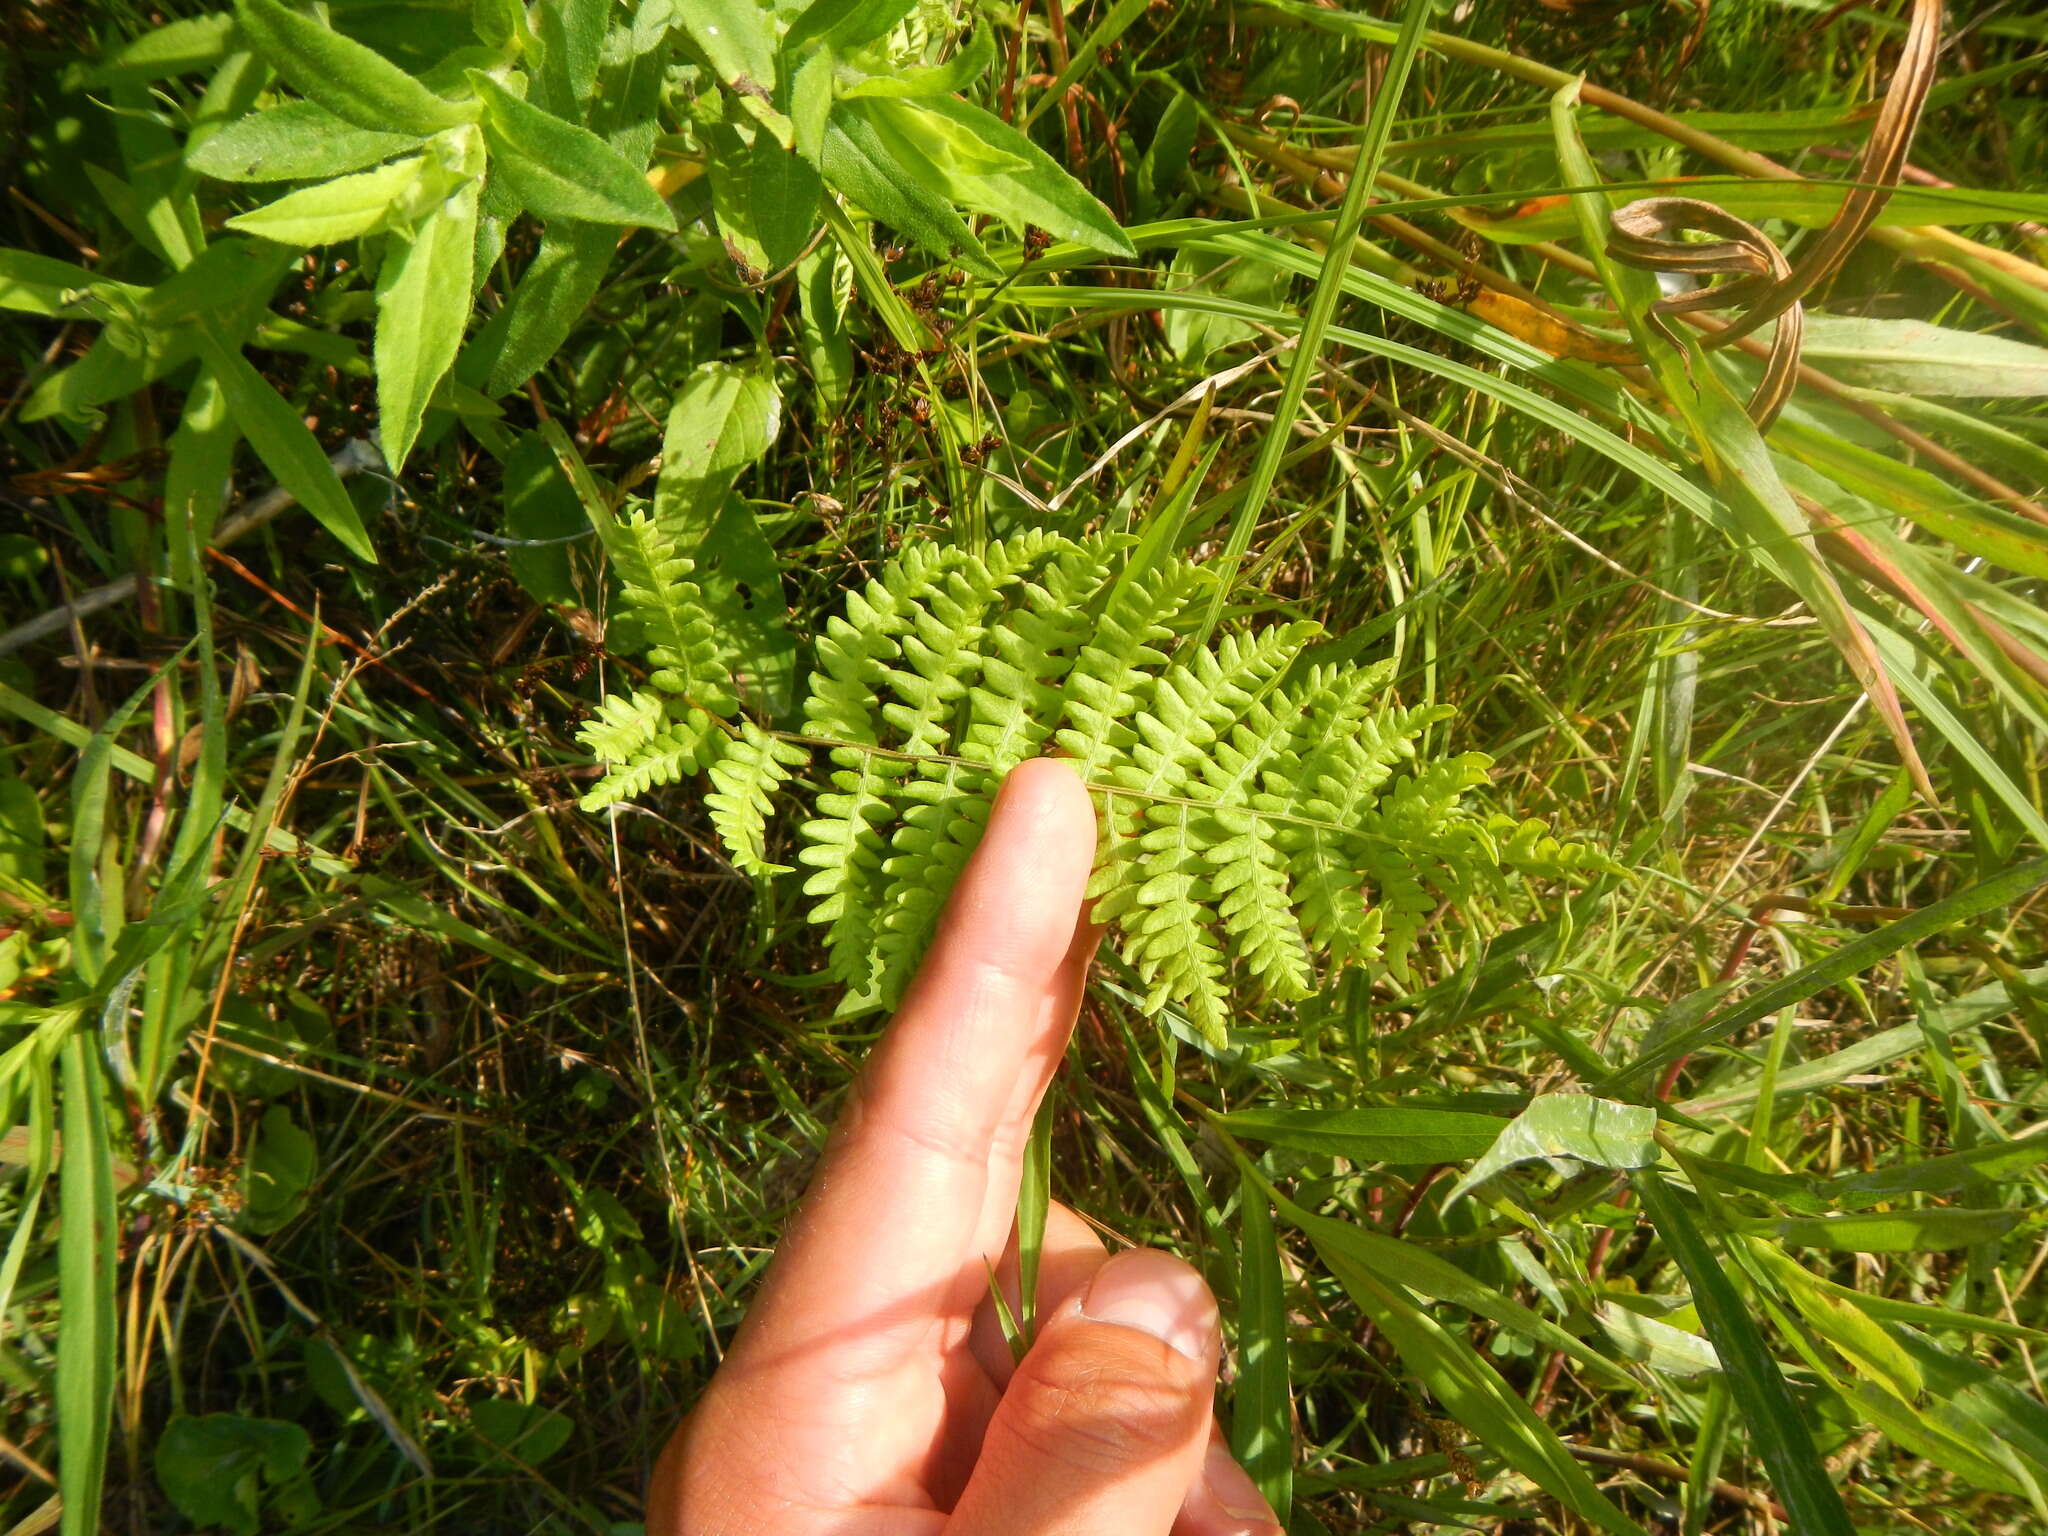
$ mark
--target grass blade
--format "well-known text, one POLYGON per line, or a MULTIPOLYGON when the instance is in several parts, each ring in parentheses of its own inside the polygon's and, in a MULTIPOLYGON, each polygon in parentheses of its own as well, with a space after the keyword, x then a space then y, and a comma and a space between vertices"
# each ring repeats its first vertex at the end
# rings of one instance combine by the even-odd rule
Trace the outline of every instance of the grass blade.
POLYGON ((1364 218, 1373 182, 1387 143, 1402 92, 1425 30, 1423 24, 1432 9, 1426 0, 1407 0, 1389 64, 1373 97, 1358 157, 1339 209, 1334 230, 1272 420, 1265 433, 1227 543, 1216 564, 1218 579, 1206 616, 1192 643, 1198 648, 1207 642, 1221 616, 1236 574, 1264 508, 1309 383, 1319 367, 1323 341, 1344 288, 1343 279, 1351 247, 1364 218))
POLYGON ((2015 903, 2048 881, 2048 858, 2037 857, 1841 946, 1829 955, 1763 987, 1733 1007, 1668 1040, 1597 1087, 1600 1093, 1623 1093, 1672 1063, 1782 1008, 1796 1004, 1894 954, 1978 916, 2015 903))
POLYGON ((61 1536, 94 1536, 98 1529, 115 1382, 116 1278, 115 1214, 104 1074, 97 1052, 98 1031, 76 1029, 62 1046, 63 1154, 59 1225, 59 1303, 62 1319, 56 1374, 60 1491, 63 1501, 61 1536))
POLYGON ((1703 1327, 1723 1363, 1731 1395, 1796 1529, 1804 1536, 1850 1536, 1854 1529, 1841 1498, 1820 1460, 1802 1413, 1758 1329, 1679 1194, 1655 1171, 1645 1170, 1631 1176, 1642 1205, 1689 1284, 1703 1327))
POLYGON ((1281 1253, 1265 1188, 1248 1175, 1240 1183, 1241 1219, 1239 1233, 1240 1287, 1238 1318, 1239 1375, 1232 1402, 1231 1439, 1233 1451, 1284 1525, 1291 1505, 1293 1460, 1291 1378, 1287 1344, 1287 1317, 1281 1253))
POLYGON ((1389 1340, 1404 1362, 1462 1426, 1583 1521, 1618 1536, 1644 1536, 1640 1527, 1609 1501, 1551 1430, 1465 1340, 1447 1330, 1398 1286, 1389 1284, 1346 1252, 1318 1239, 1318 1230, 1309 1231, 1320 1255, 1355 1303, 1389 1340))

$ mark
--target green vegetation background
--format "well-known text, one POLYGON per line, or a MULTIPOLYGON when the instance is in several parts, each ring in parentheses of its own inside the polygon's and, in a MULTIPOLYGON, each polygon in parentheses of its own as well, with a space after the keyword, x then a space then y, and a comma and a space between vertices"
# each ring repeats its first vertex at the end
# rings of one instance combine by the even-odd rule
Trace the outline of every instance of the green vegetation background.
POLYGON ((334 0, 326 12, 102 2, 9 10, 0 289, 0 1530, 634 1531, 651 1455, 715 1366, 875 1022, 845 1015, 790 860, 799 816, 780 809, 736 867, 692 774, 603 812, 578 807, 602 771, 577 736, 604 697, 643 674, 592 524, 646 503, 691 554, 748 728, 794 730, 812 636, 903 548, 1042 530, 1148 534, 1211 572, 1207 627, 1318 623, 1343 661, 1386 662, 1430 761, 1487 753, 1485 802, 1602 851, 1613 868, 1475 880, 1429 913, 1407 970, 1349 969, 1286 1003, 1241 991, 1221 1038, 1105 965, 1043 1123, 1051 1192, 1126 1237, 1188 1252, 1227 1300, 1232 1438, 1296 1531, 2026 1531, 2048 1519, 2043 1093, 2048 487, 2048 26, 2012 5, 1955 6, 1903 193, 1807 305, 1806 374, 1766 436, 1740 411, 1759 366, 1650 324, 1655 278, 1602 262, 1608 210, 1647 191, 1707 198, 1796 251, 1833 215, 1907 35, 1905 15, 1787 0, 1668 4, 966 4, 334 0))

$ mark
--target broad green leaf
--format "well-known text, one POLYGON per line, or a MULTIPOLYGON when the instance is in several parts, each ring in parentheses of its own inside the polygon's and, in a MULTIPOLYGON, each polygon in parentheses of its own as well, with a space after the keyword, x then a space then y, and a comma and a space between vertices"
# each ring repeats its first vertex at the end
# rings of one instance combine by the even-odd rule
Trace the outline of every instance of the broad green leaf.
POLYGON ((1609 1091, 1643 1081, 1667 1065, 1864 970, 1881 959, 1974 918, 2020 900, 2048 880, 2048 858, 2037 858, 1951 895, 1900 920, 1846 942, 1829 955, 1751 993, 1744 1001, 1661 1044, 1600 1086, 1609 1091))
POLYGON ((27 779, 11 774, 0 776, 0 876, 12 879, 24 887, 40 887, 44 881, 48 835, 36 789, 27 779))
MULTIPOLYGON (((1285 308, 1290 275, 1270 264, 1230 258, 1208 250, 1188 249, 1176 253, 1168 269, 1166 285, 1175 289, 1195 289, 1263 308, 1285 308)), ((1165 312, 1163 331, 1169 349, 1192 368, 1204 368, 1212 354, 1261 334, 1255 324, 1201 310, 1175 307, 1165 312)))
POLYGON ((796 638, 790 633, 779 560, 752 506, 740 495, 727 493, 716 516, 691 555, 698 564, 694 576, 718 620, 718 651, 749 705, 772 718, 784 718, 793 706, 797 661, 796 638))
POLYGON ((1949 1476, 1966 1479, 1977 1487, 2011 1495, 2024 1495, 2027 1490, 2024 1468, 2010 1448, 1967 1422, 1941 1402, 1913 1403, 1903 1400, 1874 1381, 1860 1380, 1843 1384, 1842 1397, 1856 1415, 1906 1454, 1926 1459, 1949 1476))
POLYGON ((1710 1343, 1696 1334, 1672 1326, 1643 1313, 1610 1301, 1594 1306, 1593 1315, 1622 1357, 1642 1363, 1660 1374, 1684 1378, 1719 1372, 1722 1364, 1710 1343))
POLYGON ((115 51, 92 69, 88 78, 99 87, 120 82, 147 81, 206 69, 220 62, 228 52, 235 27, 235 16, 226 12, 211 12, 176 20, 150 30, 115 51))
POLYGON ((287 1106, 275 1103, 265 1112, 249 1149, 242 1185, 243 1201, 242 1222, 251 1232, 262 1234, 276 1231, 303 1211, 318 1163, 313 1138, 299 1127, 287 1106))
MULTIPOLYGON (((1934 475, 1798 422, 1782 421, 1772 437, 1798 460, 1781 464, 1786 484, 1812 497, 1899 565, 1900 558, 1890 536, 1889 520, 1900 515, 1962 551, 2021 574, 2048 578, 2048 528, 2008 509, 1962 495, 1934 475)), ((1951 584, 1937 578, 1913 583, 1938 597, 1947 595, 1951 584)), ((1964 617, 1951 628, 1971 623, 1964 617)))
POLYGON ((731 90, 764 101, 771 99, 777 84, 774 41, 767 9, 755 0, 687 0, 675 9, 689 38, 706 58, 721 83, 731 90))
POLYGON ((801 297, 798 309, 798 330, 807 372, 823 406, 835 407, 844 399, 852 378, 852 346, 843 321, 850 299, 847 268, 838 258, 836 245, 828 241, 803 258, 798 265, 797 284, 801 297))
POLYGON ((239 0, 238 14, 243 32, 271 65, 301 94, 358 127, 384 132, 424 136, 474 119, 474 109, 446 101, 375 51, 287 7, 278 0, 239 0))
POLYGON ((505 510, 505 533, 513 543, 505 550, 509 565, 521 585, 537 602, 574 606, 582 601, 570 553, 578 536, 588 534, 589 526, 575 493, 566 480, 551 447, 538 433, 523 433, 503 463, 502 493, 505 510))
POLYGON ((534 104, 561 118, 579 122, 596 89, 610 0, 546 0, 534 8, 534 31, 541 45, 541 58, 534 76, 534 104))
POLYGON ((503 178, 526 207, 542 217, 672 230, 675 218, 641 171, 590 130, 564 121, 518 98, 486 74, 472 70, 469 77, 485 108, 484 122, 494 175, 503 178))
POLYGON ((157 1441, 153 1457, 157 1481, 178 1511, 197 1526, 226 1529, 238 1536, 254 1536, 259 1529, 264 1484, 279 1484, 303 1469, 311 1451, 311 1439, 298 1424, 220 1413, 196 1417, 181 1414, 172 1418, 157 1441))
POLYGON ((2031 1328, 1998 1317, 1969 1313, 1931 1304, 1905 1301, 1855 1290, 1822 1277, 1769 1242, 1749 1240, 1747 1252, 1796 1297, 1801 1288, 1854 1306, 1871 1319, 1907 1324, 1920 1329, 1975 1333, 2048 1344, 2048 1331, 2031 1328))
POLYGON ((357 126, 310 99, 282 103, 231 121, 197 145, 185 157, 189 168, 216 179, 243 182, 322 179, 362 169, 419 146, 422 135, 357 126))
MULTIPOLYGON (((1015 1233, 1017 1252, 1018 1301, 1013 1346, 1019 1360, 1036 1336, 1040 1279, 1046 1223, 1051 1206, 1052 1154, 1051 1142, 1055 1110, 1054 1098, 1049 1094, 1042 1099, 1035 1114, 1022 1159, 1016 1204, 1015 1233)), ((1001 1303, 1000 1287, 995 1288, 995 1301, 1001 1303)), ((757 862, 771 869, 762 857, 757 862)))
POLYGON ((402 470, 435 389, 455 359, 470 310, 471 282, 480 182, 467 180, 413 231, 409 239, 394 231, 377 284, 378 321, 374 347, 381 445, 393 474, 402 470))
POLYGON ((808 55, 792 80, 790 113, 792 137, 794 148, 815 166, 822 166, 825 134, 835 92, 834 60, 828 49, 820 49, 808 55))
POLYGON ((118 1252, 111 1154, 113 1132, 106 1113, 106 1085, 98 1030, 73 1031, 62 1043, 62 1164, 59 1201, 58 1302, 63 1322, 56 1344, 55 1399, 62 1536, 97 1536, 115 1388, 118 1252))
POLYGON ((233 418, 244 437, 283 487, 357 558, 372 564, 376 558, 359 516, 334 469, 304 421, 235 349, 202 325, 199 332, 199 350, 225 394, 233 418))
POLYGON ((469 1405, 470 1426, 485 1448, 485 1463, 510 1468, 536 1466, 556 1454, 567 1442, 575 1424, 570 1418, 538 1404, 527 1404, 504 1398, 484 1398, 469 1405))
POLYGON ((1446 1196, 1446 1206, 1507 1168, 1529 1161, 1567 1162, 1619 1170, 1647 1167, 1658 1159, 1654 1135, 1658 1118, 1654 1109, 1578 1094, 1557 1093, 1540 1096, 1499 1132, 1497 1140, 1446 1196))
POLYGON ((900 159, 908 163, 922 159, 935 168, 950 187, 959 188, 958 178, 1006 174, 1028 169, 1030 162, 1021 156, 987 142, 966 127, 919 103, 879 98, 857 108, 891 144, 900 159))
POLYGON ((295 247, 321 245, 349 239, 378 230, 420 184, 426 160, 415 155, 375 169, 341 177, 299 190, 264 206, 230 219, 228 225, 239 231, 295 247))
POLYGON ((1750 1256, 1777 1281, 1809 1326, 1859 1372, 1880 1382, 1887 1390, 1909 1401, 1918 1398, 1925 1385, 1920 1371, 1894 1337, 1852 1297, 1824 1290, 1802 1264, 1783 1253, 1776 1243, 1751 1241, 1748 1246, 1750 1256))
POLYGON ((1256 1180, 1247 1177, 1240 1180, 1239 1301, 1237 1316, 1238 1376, 1231 1400, 1231 1448, 1284 1526, 1291 1503, 1294 1450, 1285 1276, 1267 1192, 1256 1180))
MULTIPOLYGON (((491 354, 484 392, 494 398, 518 389, 554 356, 575 326, 582 320, 609 268, 618 243, 615 226, 559 219, 549 221, 543 230, 539 252, 520 276, 500 316, 495 316, 472 342, 472 350, 488 348, 491 354)), ((465 356, 463 377, 474 378, 465 356)))
POLYGON ((1802 356, 1845 383, 1922 395, 1981 397, 2048 395, 2048 349, 2002 336, 1962 331, 1915 320, 1813 315, 1806 318, 1802 356))
POLYGON ((654 501, 656 514, 686 557, 708 528, 735 476, 765 455, 780 430, 781 410, 780 395, 766 370, 713 361, 691 372, 671 406, 663 438, 661 469, 654 501))
MULTIPOLYGON (((61 1053, 63 1041, 52 1043, 39 1026, 31 1037, 26 1061, 10 1069, 14 1051, 0 1059, 0 1124, 17 1118, 21 1095, 28 1101, 24 1143, 9 1147, 6 1163, 21 1168, 21 1177, 13 1192, 13 1231, 0 1258, 0 1315, 8 1314, 22 1269, 32 1244, 41 1249, 45 1229, 38 1220, 56 1158, 56 1123, 58 1116, 54 1083, 53 1056, 61 1053)), ((74 1027, 75 1017, 57 1024, 51 1034, 74 1027)), ((109 1176, 116 1176, 110 1156, 109 1176)))
POLYGON ((942 260, 957 260, 964 268, 994 280, 1003 275, 954 209, 943 189, 935 190, 915 168, 900 163, 869 122, 849 107, 835 104, 825 131, 821 169, 827 182, 862 209, 942 260))
POLYGON ((1946 1252, 1994 1240, 2011 1231, 2023 1217, 2021 1210, 1936 1208, 1909 1212, 1870 1212, 1824 1216, 1759 1219, 1741 1223, 1738 1229, 1747 1234, 1767 1237, 1786 1246, 1844 1252, 1881 1253, 1946 1252))
POLYGON ((1253 1109, 1224 1115, 1217 1122, 1234 1135, 1308 1152, 1345 1157, 1355 1162, 1412 1165, 1460 1162, 1483 1155, 1494 1145, 1507 1122, 1496 1116, 1450 1110, 1389 1107, 1340 1110, 1253 1109))
POLYGON ((469 8, 471 26, 476 38, 487 48, 502 55, 524 44, 531 36, 525 7, 520 0, 472 0, 469 8))
POLYGON ((1886 1330, 1919 1368, 1929 1390, 1953 1418, 1960 1420, 1959 1430, 2023 1455, 2031 1464, 2034 1478, 2048 1482, 2048 1408, 2014 1383, 1980 1363, 1960 1355, 1911 1328, 1894 1325, 1886 1330))
POLYGON ((1855 396, 1899 421, 1934 435, 1945 437, 1981 467, 2017 476, 2036 484, 2048 483, 2048 449, 2008 426, 1987 418, 1981 408, 1951 405, 1894 391, 1856 390, 1855 396))
POLYGON ((104 283, 112 297, 131 305, 140 302, 148 290, 125 284, 110 284, 82 267, 27 251, 0 250, 0 308, 51 318, 92 317, 95 301, 90 290, 104 283))
POLYGON ((896 160, 932 180, 959 203, 1017 226, 1041 227, 1058 238, 1111 254, 1129 256, 1136 252, 1109 210, 1029 139, 991 113, 954 97, 915 101, 878 99, 839 103, 834 112, 865 117, 891 149, 896 160))
POLYGON ((731 123, 707 124, 700 130, 706 150, 704 179, 710 192, 712 214, 720 242, 741 283, 759 283, 778 266, 758 234, 753 173, 756 144, 765 144, 765 155, 786 154, 770 135, 755 133, 753 144, 731 123))
POLYGON ((813 43, 822 40, 834 49, 851 50, 886 34, 916 8, 916 0, 812 0, 791 24, 782 44, 784 58, 791 58, 813 43))
POLYGON ((82 746, 70 783, 70 844, 68 862, 68 893, 71 919, 71 968, 77 980, 98 994, 127 918, 127 906, 119 885, 117 855, 108 838, 109 785, 119 739, 154 685, 147 679, 114 708, 82 746))
POLYGON ((1962 1192, 1980 1182, 2016 1181, 2032 1175, 2048 1158, 2048 1136, 2035 1135, 2016 1140, 1986 1145, 1959 1152, 1908 1162, 1897 1166, 1837 1177, 1824 1186, 1844 1204, 1895 1200, 1911 1194, 1947 1195, 1962 1192))
POLYGON ((1852 1536, 1853 1525, 1817 1451, 1806 1422, 1758 1328, 1694 1220, 1686 1200, 1654 1170, 1634 1172, 1631 1179, 1646 1212, 1690 1287, 1702 1324, 1721 1361, 1731 1391, 1754 1448, 1770 1472, 1775 1492, 1803 1536, 1852 1536))
POLYGON ((126 396, 190 361, 198 347, 198 321, 205 321, 238 345, 255 327, 294 254, 270 242, 230 236, 215 240, 189 265, 129 304, 126 292, 111 285, 95 285, 92 298, 80 307, 103 323, 101 333, 81 360, 43 380, 22 408, 24 420, 71 414, 126 396))
POLYGON ((942 64, 912 67, 894 72, 869 75, 841 83, 837 93, 840 98, 893 97, 899 98, 945 96, 965 90, 989 68, 995 57, 992 27, 985 24, 975 30, 954 56, 942 64))
POLYGON ((749 156, 748 184, 754 234, 763 252, 768 273, 786 268, 802 254, 817 227, 817 202, 824 188, 818 170, 797 152, 780 147, 769 135, 757 133, 749 156))

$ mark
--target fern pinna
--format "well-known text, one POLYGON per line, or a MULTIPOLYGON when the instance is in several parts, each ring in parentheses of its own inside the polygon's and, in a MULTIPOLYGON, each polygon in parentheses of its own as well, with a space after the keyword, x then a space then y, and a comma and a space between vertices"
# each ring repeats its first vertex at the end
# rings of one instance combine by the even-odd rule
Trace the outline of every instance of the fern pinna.
POLYGON ((934 542, 913 543, 847 600, 816 641, 800 743, 742 717, 690 568, 655 521, 639 512, 602 530, 621 583, 621 609, 646 635, 647 687, 607 699, 581 736, 607 770, 582 803, 597 809, 701 770, 713 783, 705 804, 736 866, 759 875, 781 872, 764 851, 774 795, 814 749, 827 758, 796 853, 848 1012, 894 1005, 915 969, 951 887, 978 840, 1000 777, 1023 758, 1056 751, 1096 789, 1103 833, 1089 895, 1156 1010, 1174 1006, 1212 1041, 1222 1041, 1233 988, 1246 980, 1278 1000, 1309 996, 1319 967, 1382 966, 1400 977, 1428 915, 1504 866, 1558 871, 1591 858, 1548 837, 1540 824, 1474 811, 1463 796, 1486 779, 1481 755, 1417 761, 1416 739, 1446 708, 1404 708, 1387 697, 1389 666, 1317 660, 1318 626, 1303 621, 1224 633, 1209 645, 1188 640, 1214 577, 1185 559, 1140 561, 1129 537, 1026 533, 975 552, 934 542))

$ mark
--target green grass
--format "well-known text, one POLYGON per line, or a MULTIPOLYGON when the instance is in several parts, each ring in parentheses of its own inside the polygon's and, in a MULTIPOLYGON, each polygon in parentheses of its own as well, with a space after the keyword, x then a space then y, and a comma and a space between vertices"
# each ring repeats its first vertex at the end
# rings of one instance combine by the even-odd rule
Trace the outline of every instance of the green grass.
MULTIPOLYGON (((1181 524, 1183 552, 1234 574, 1208 623, 1313 618, 1357 660, 1392 659, 1402 700, 1453 706, 1427 750, 1493 757, 1492 801, 1607 851, 1622 871, 1585 883, 1499 882, 1434 916, 1408 980, 1353 972, 1299 1005, 1245 1007, 1221 1050, 1102 966, 1045 1119, 1052 1193, 1121 1235, 1187 1252, 1225 1299, 1234 1366, 1220 1405, 1239 1451, 1301 1532, 1771 1529, 1992 1532, 2037 1530, 2048 1476, 2041 1124, 2048 1087, 2048 932, 2042 923, 2047 421, 2028 371, 2048 350, 2041 25, 2013 10, 1957 15, 1912 164, 1962 189, 1952 232, 1884 226, 1808 302, 1810 316, 1940 325, 1901 354, 1884 332, 1835 331, 1768 439, 1741 416, 1755 363, 1645 340, 1646 277, 1598 273, 1580 221, 1673 176, 1746 175, 1744 153, 1838 179, 1901 38, 1897 18, 1762 1, 1717 7, 1688 59, 1689 9, 1473 6, 1395 65, 1402 16, 1275 2, 1261 7, 1077 5, 1057 39, 1039 8, 985 8, 996 62, 965 94, 1013 118, 1120 217, 1134 257, 978 229, 1005 280, 965 279, 851 209, 817 224, 856 289, 835 332, 811 264, 756 287, 728 259, 700 176, 670 186, 681 229, 631 232, 533 380, 495 392, 461 365, 401 471, 317 472, 377 420, 367 240, 291 267, 237 375, 225 341, 189 360, 85 407, 38 414, 37 392, 171 271, 149 198, 192 209, 204 237, 275 192, 175 173, 216 61, 90 72, 181 8, 81 7, 17 17, 4 129, 19 152, 0 265, 0 632, 129 575, 137 589, 0 655, 0 1531, 65 1529, 631 1529, 652 1454, 716 1366, 876 1023, 841 1019, 796 879, 742 876, 722 856, 696 781, 593 815, 579 725, 641 666, 615 629, 585 501, 626 492, 688 499, 751 624, 747 667, 796 664, 846 591, 912 540, 1181 524), (651 469, 676 396, 706 363, 745 364, 780 394, 772 445, 689 480, 651 469), (1580 1114, 1586 1091, 1613 1102, 1570 1164, 1516 1161, 1450 1198, 1513 1115, 1580 1114), (299 502, 206 553, 207 488, 231 465, 237 509, 284 479, 299 502), (1480 218, 1557 195, 1548 245, 1487 240, 1480 218), (1373 204, 1345 174, 1373 112, 1387 138, 1373 204), (90 307, 66 309, 68 285, 11 253, 88 269, 90 307), (1577 72, 1643 108, 1551 100, 1577 72), (900 351, 933 318, 947 327, 928 357, 900 351), (1604 364, 1634 331, 1650 366, 1604 364)), ((686 79, 659 105, 656 168, 720 153, 686 79)), ((514 220, 485 278, 479 326, 536 257, 534 221, 514 220)), ((1796 250, 1835 202, 1796 187, 1760 222, 1796 250)), ((337 2, 335 19, 417 69, 443 33, 411 43, 337 2)))

